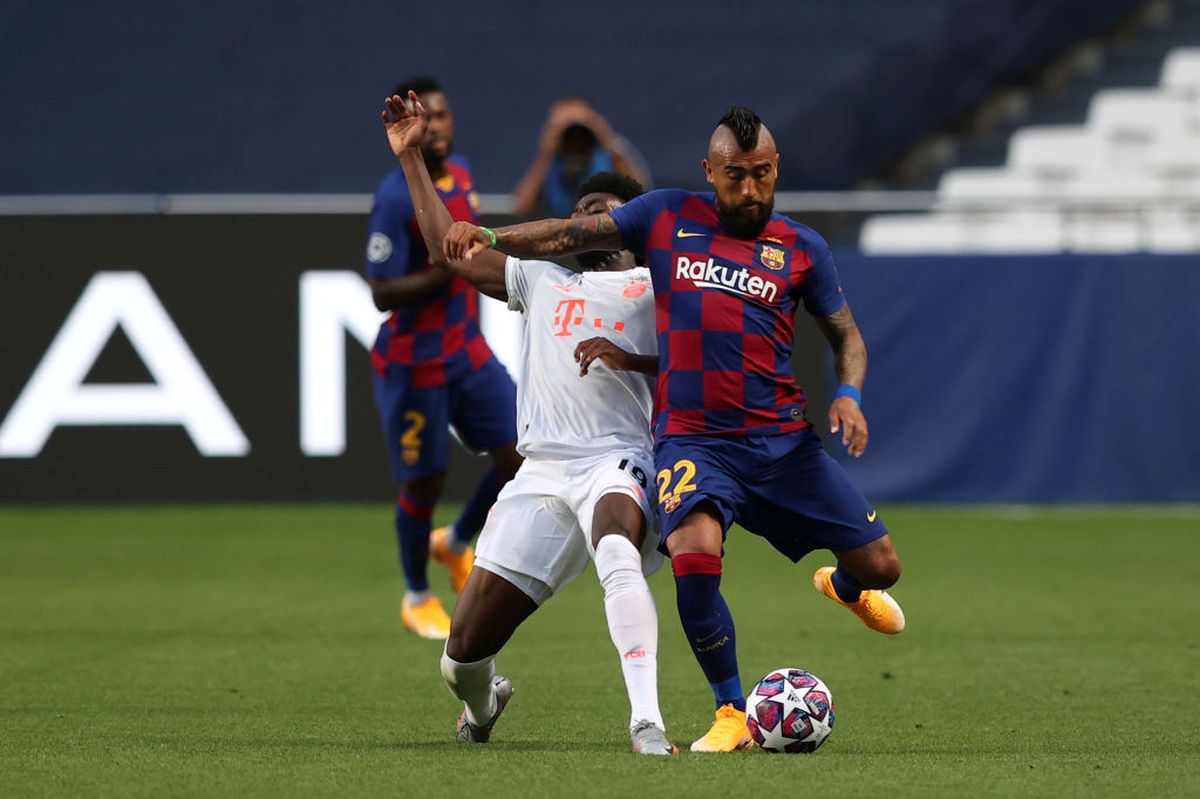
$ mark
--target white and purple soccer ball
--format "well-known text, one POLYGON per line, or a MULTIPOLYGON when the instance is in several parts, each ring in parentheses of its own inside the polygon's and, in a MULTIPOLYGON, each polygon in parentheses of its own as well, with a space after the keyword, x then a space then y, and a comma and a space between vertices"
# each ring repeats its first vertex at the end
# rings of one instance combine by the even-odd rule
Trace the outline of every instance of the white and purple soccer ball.
POLYGON ((824 743, 831 731, 835 718, 835 709, 832 696, 828 688, 818 677, 802 669, 785 667, 773 670, 755 685, 747 699, 747 723, 753 740, 765 751, 777 753, 811 753, 824 743))

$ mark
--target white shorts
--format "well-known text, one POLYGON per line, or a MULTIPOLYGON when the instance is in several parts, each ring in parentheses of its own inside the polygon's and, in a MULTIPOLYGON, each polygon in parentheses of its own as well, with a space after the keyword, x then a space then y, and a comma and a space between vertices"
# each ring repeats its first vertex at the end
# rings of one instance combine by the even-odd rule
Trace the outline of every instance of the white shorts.
POLYGON ((617 450, 609 453, 564 461, 526 459, 515 477, 501 491, 476 544, 475 564, 515 585, 539 605, 581 574, 595 554, 591 542, 593 514, 598 500, 610 493, 626 494, 637 502, 646 520, 646 533, 642 548, 643 572, 649 576, 661 566, 664 558, 658 551, 657 521, 647 493, 653 484, 653 461, 649 452, 638 450, 617 450))

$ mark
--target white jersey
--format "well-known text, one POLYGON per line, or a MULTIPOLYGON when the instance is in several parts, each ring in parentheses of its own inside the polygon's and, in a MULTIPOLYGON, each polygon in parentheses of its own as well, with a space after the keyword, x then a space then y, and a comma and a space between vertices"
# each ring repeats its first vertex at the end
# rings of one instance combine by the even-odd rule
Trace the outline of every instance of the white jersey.
POLYGON ((505 277, 510 309, 521 312, 526 320, 517 393, 518 419, 518 451, 525 457, 551 459, 573 458, 627 448, 650 450, 654 378, 637 372, 611 370, 598 359, 591 363, 587 376, 581 377, 573 354, 578 343, 589 338, 602 335, 629 352, 640 355, 657 355, 653 289, 648 268, 575 273, 550 262, 506 259, 505 277))

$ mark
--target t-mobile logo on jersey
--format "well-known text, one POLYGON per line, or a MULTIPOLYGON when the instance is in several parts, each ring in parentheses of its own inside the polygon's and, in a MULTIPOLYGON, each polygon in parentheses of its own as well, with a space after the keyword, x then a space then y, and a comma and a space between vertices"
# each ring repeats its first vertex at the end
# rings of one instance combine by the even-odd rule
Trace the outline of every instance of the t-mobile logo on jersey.
POLYGON ((696 287, 714 288, 754 299, 759 299, 768 303, 776 299, 780 289, 774 281, 759 275, 753 275, 747 268, 733 268, 716 262, 711 257, 706 260, 692 260, 681 254, 676 261, 675 280, 690 279, 696 287))
POLYGON ((576 298, 568 298, 560 301, 556 307, 553 323, 558 329, 554 336, 558 337, 569 336, 571 332, 571 326, 582 324, 585 303, 584 299, 576 298))

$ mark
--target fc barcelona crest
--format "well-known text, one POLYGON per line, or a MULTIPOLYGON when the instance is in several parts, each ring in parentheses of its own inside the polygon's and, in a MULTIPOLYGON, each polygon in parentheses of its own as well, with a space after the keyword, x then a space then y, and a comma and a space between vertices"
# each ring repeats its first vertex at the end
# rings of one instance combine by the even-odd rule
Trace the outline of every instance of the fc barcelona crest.
POLYGON ((787 252, 782 248, 769 245, 764 243, 759 245, 759 259, 761 264, 765 267, 774 271, 782 271, 787 264, 787 252))

